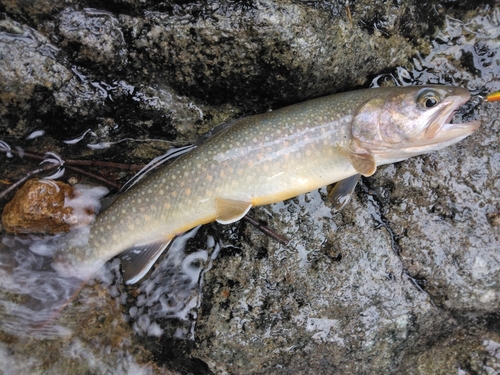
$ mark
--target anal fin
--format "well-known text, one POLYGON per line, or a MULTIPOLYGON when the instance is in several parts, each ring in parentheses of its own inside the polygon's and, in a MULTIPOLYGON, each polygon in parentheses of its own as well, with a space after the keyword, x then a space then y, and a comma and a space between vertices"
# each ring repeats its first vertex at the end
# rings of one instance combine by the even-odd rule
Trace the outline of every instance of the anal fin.
POLYGON ((215 201, 216 205, 216 221, 222 224, 229 224, 239 220, 246 215, 249 210, 252 206, 251 202, 242 201, 217 197, 215 201))
POLYGON ((122 268, 126 284, 131 284, 135 283, 144 277, 159 257, 169 244, 171 240, 161 240, 149 243, 135 245, 127 250, 120 255, 122 268))
POLYGON ((360 174, 356 174, 352 176, 342 180, 338 181, 332 189, 328 193, 328 199, 330 199, 336 211, 341 210, 350 200, 356 186, 361 176, 360 174))

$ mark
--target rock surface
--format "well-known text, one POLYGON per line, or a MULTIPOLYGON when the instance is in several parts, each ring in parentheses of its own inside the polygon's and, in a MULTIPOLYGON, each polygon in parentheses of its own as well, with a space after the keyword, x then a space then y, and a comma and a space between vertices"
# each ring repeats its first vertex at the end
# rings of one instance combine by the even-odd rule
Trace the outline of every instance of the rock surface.
MULTIPOLYGON (((334 215, 322 189, 251 213, 291 241, 289 246, 279 245, 243 221, 229 226, 208 225, 200 231, 201 238, 211 232, 224 245, 204 276, 201 303, 192 308, 191 318, 197 323, 192 335, 182 333, 193 327, 180 319, 158 318, 158 310, 170 295, 162 295, 153 275, 168 275, 161 260, 149 280, 137 286, 123 287, 116 262, 108 265, 109 277, 85 288, 79 300, 66 309, 59 321, 72 329, 71 338, 25 340, 8 334, 1 334, 0 356, 8 368, 21 371, 59 373, 70 367, 74 373, 106 373, 115 362, 117 371, 138 373, 255 374, 379 373, 394 374, 493 374, 499 371, 500 331, 500 229, 498 225, 500 160, 499 105, 481 102, 477 95, 500 90, 500 2, 480 1, 465 4, 407 1, 390 2, 361 0, 349 2, 352 23, 343 4, 336 1, 175 2, 121 1, 79 3, 37 0, 22 3, 2 0, 0 23, 0 140, 34 151, 55 149, 72 157, 133 161, 156 156, 161 148, 153 142, 131 151, 137 145, 131 141, 160 137, 176 144, 191 142, 214 125, 240 116, 264 111, 325 94, 366 86, 373 78, 374 85, 443 83, 466 86, 476 97, 457 117, 457 121, 480 118, 484 124, 474 136, 440 152, 381 168, 373 178, 363 179, 350 205, 334 215), (45 137, 23 139, 34 130, 45 130, 45 137), (76 146, 61 143, 74 138, 76 146), (60 360, 46 353, 60 352, 60 360), (83 142, 75 141, 86 130, 83 142), (155 366, 142 366, 152 360, 155 366)), ((26 167, 10 158, 0 164, 0 176, 12 178, 26 167)), ((2 289, 12 273, 11 264, 1 263, 2 289)), ((12 297, 0 292, 0 314, 12 297)))

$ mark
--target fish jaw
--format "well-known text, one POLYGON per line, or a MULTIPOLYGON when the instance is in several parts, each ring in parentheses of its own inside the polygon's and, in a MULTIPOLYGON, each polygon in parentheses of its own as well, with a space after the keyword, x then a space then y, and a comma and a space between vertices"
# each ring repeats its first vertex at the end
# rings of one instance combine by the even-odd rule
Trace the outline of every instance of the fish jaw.
POLYGON ((418 155, 440 150, 444 148, 459 142, 473 133, 479 128, 481 124, 480 121, 473 121, 471 122, 454 124, 452 123, 445 123, 434 137, 427 142, 422 142, 422 144, 416 144, 412 147, 405 147, 405 153, 413 155, 418 155))

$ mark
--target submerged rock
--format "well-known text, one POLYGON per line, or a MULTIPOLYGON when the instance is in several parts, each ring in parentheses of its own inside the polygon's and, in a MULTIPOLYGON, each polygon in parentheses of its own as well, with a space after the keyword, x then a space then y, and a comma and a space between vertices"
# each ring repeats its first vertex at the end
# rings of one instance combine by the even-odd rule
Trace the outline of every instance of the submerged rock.
POLYGON ((10 233, 21 234, 35 233, 40 234, 52 234, 66 232, 75 227, 87 225, 95 218, 94 206, 77 203, 80 193, 71 186, 60 181, 30 179, 16 193, 12 200, 6 204, 2 214, 2 223, 5 230, 10 233))

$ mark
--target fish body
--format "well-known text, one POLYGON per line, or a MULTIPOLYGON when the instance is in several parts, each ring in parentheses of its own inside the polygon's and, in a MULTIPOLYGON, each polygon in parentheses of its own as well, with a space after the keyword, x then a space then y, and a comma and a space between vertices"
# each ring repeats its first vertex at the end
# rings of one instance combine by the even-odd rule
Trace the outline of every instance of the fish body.
POLYGON ((70 248, 57 254, 54 267, 64 273, 85 279, 112 257, 122 254, 126 260, 122 265, 129 283, 139 281, 174 237, 198 225, 212 222, 231 223, 243 217, 252 206, 266 205, 284 200, 338 181, 352 191, 360 175, 368 176, 374 173, 377 166, 395 162, 417 155, 437 150, 457 142, 478 129, 479 123, 453 124, 447 123, 455 110, 471 97, 466 89, 443 86, 416 86, 360 90, 318 98, 270 112, 240 119, 211 137, 193 150, 139 182, 116 199, 112 205, 99 215, 91 228, 87 244, 70 248))

